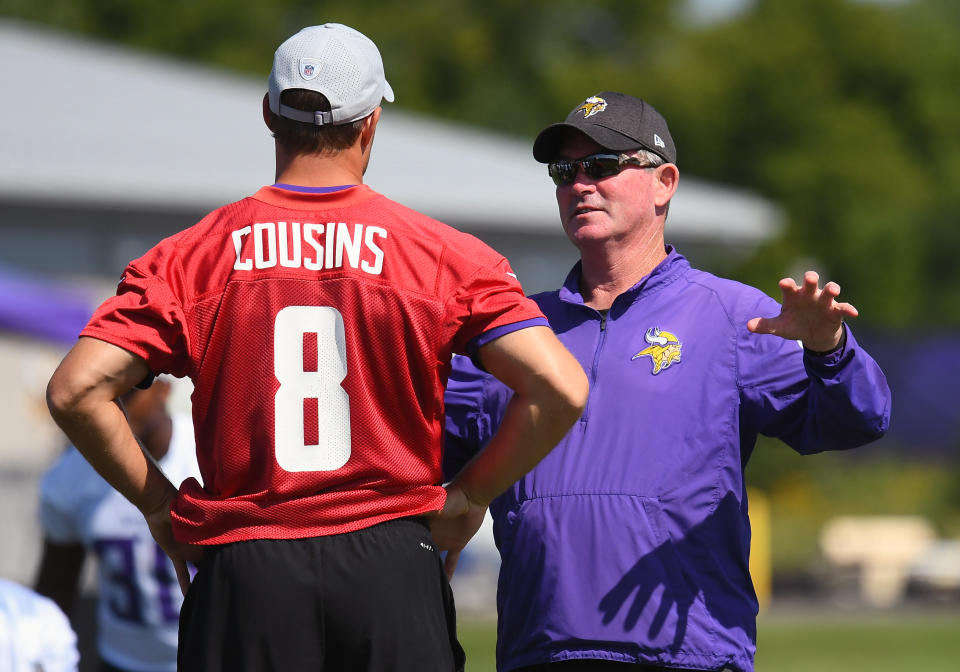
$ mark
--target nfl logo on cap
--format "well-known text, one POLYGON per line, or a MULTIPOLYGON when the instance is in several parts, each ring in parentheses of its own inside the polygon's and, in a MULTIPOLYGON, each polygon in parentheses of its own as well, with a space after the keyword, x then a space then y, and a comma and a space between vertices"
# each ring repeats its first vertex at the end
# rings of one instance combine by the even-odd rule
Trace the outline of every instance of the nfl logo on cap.
POLYGON ((314 79, 319 73, 319 63, 313 60, 301 59, 300 62, 300 74, 303 79, 307 81, 314 79))

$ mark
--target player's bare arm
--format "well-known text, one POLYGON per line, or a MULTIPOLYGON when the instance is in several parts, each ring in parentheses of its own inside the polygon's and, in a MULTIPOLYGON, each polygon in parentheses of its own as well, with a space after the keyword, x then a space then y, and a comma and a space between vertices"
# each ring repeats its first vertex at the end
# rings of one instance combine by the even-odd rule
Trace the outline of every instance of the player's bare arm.
POLYGON ((776 335, 786 339, 801 341, 806 349, 818 352, 831 351, 840 344, 843 334, 843 319, 857 317, 858 311, 852 304, 836 301, 841 289, 836 282, 827 282, 821 290, 819 283, 819 275, 812 271, 807 271, 800 286, 791 278, 784 278, 779 283, 783 296, 781 314, 771 318, 752 318, 746 326, 753 333, 776 335))
POLYGON ((93 338, 81 337, 54 373, 47 387, 47 403, 53 418, 71 441, 104 479, 136 506, 144 515, 156 540, 172 558, 183 588, 188 582, 185 561, 199 559, 201 550, 174 541, 169 514, 170 506, 178 490, 144 453, 132 432, 117 399, 150 374, 147 365, 141 358, 121 348, 93 338))
POLYGON ((588 389, 587 378, 579 364, 548 327, 539 326, 517 330, 480 347, 479 356, 486 369, 515 391, 499 429, 489 443, 448 486, 448 503, 432 524, 434 538, 440 548, 448 551, 446 567, 448 575, 452 575, 460 551, 481 525, 484 511, 491 501, 543 459, 576 421, 586 404, 588 389))

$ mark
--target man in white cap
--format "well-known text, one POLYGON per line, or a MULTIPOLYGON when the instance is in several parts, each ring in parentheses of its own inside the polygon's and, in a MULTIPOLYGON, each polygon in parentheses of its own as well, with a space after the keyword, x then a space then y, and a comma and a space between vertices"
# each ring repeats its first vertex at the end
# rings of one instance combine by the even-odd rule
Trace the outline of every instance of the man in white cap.
POLYGON ((276 143, 276 183, 212 213, 193 227, 165 240, 127 267, 115 296, 101 305, 48 384, 48 404, 58 424, 102 476, 141 510, 187 586, 186 561, 199 564, 180 615, 179 671, 304 670, 462 670, 463 652, 456 640, 454 609, 440 552, 447 550, 446 573, 452 573, 459 552, 480 525, 487 503, 538 462, 574 423, 585 403, 588 384, 581 368, 553 335, 537 306, 526 298, 507 261, 479 241, 391 201, 362 184, 383 100, 394 100, 376 45, 357 31, 335 23, 305 28, 277 48, 263 115, 276 143), (161 373, 190 377, 199 466, 204 483, 187 479, 178 491, 140 450, 114 399, 161 373), (468 355, 516 391, 499 434, 455 481, 442 487, 443 392, 453 353, 468 355))

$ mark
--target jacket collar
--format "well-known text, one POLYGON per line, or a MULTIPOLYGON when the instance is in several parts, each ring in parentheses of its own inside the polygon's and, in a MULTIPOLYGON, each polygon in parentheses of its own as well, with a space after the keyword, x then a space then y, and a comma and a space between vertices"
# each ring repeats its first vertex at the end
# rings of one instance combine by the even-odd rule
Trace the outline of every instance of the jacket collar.
MULTIPOLYGON (((665 249, 667 256, 650 273, 629 289, 619 295, 614 301, 614 305, 624 302, 628 305, 632 303, 644 293, 654 292, 671 283, 681 274, 690 269, 689 261, 671 245, 666 245, 665 249)), ((580 289, 580 283, 582 271, 582 262, 578 261, 568 274, 558 293, 560 300, 564 302, 583 305, 584 301, 580 289)))

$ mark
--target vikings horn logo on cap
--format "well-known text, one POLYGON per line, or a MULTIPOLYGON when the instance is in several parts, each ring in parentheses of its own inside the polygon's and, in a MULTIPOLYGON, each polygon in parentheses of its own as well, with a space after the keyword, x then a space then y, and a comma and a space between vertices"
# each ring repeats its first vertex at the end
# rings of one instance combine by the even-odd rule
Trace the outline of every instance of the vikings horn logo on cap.
POLYGON ((649 345, 632 357, 631 361, 644 356, 652 358, 653 364, 653 376, 672 365, 681 361, 681 353, 682 345, 675 335, 667 331, 663 331, 658 327, 650 327, 646 332, 644 339, 649 345))
POLYGON ((590 117, 605 110, 607 106, 607 102, 602 98, 595 96, 590 96, 574 111, 577 112, 583 111, 585 119, 590 117))

